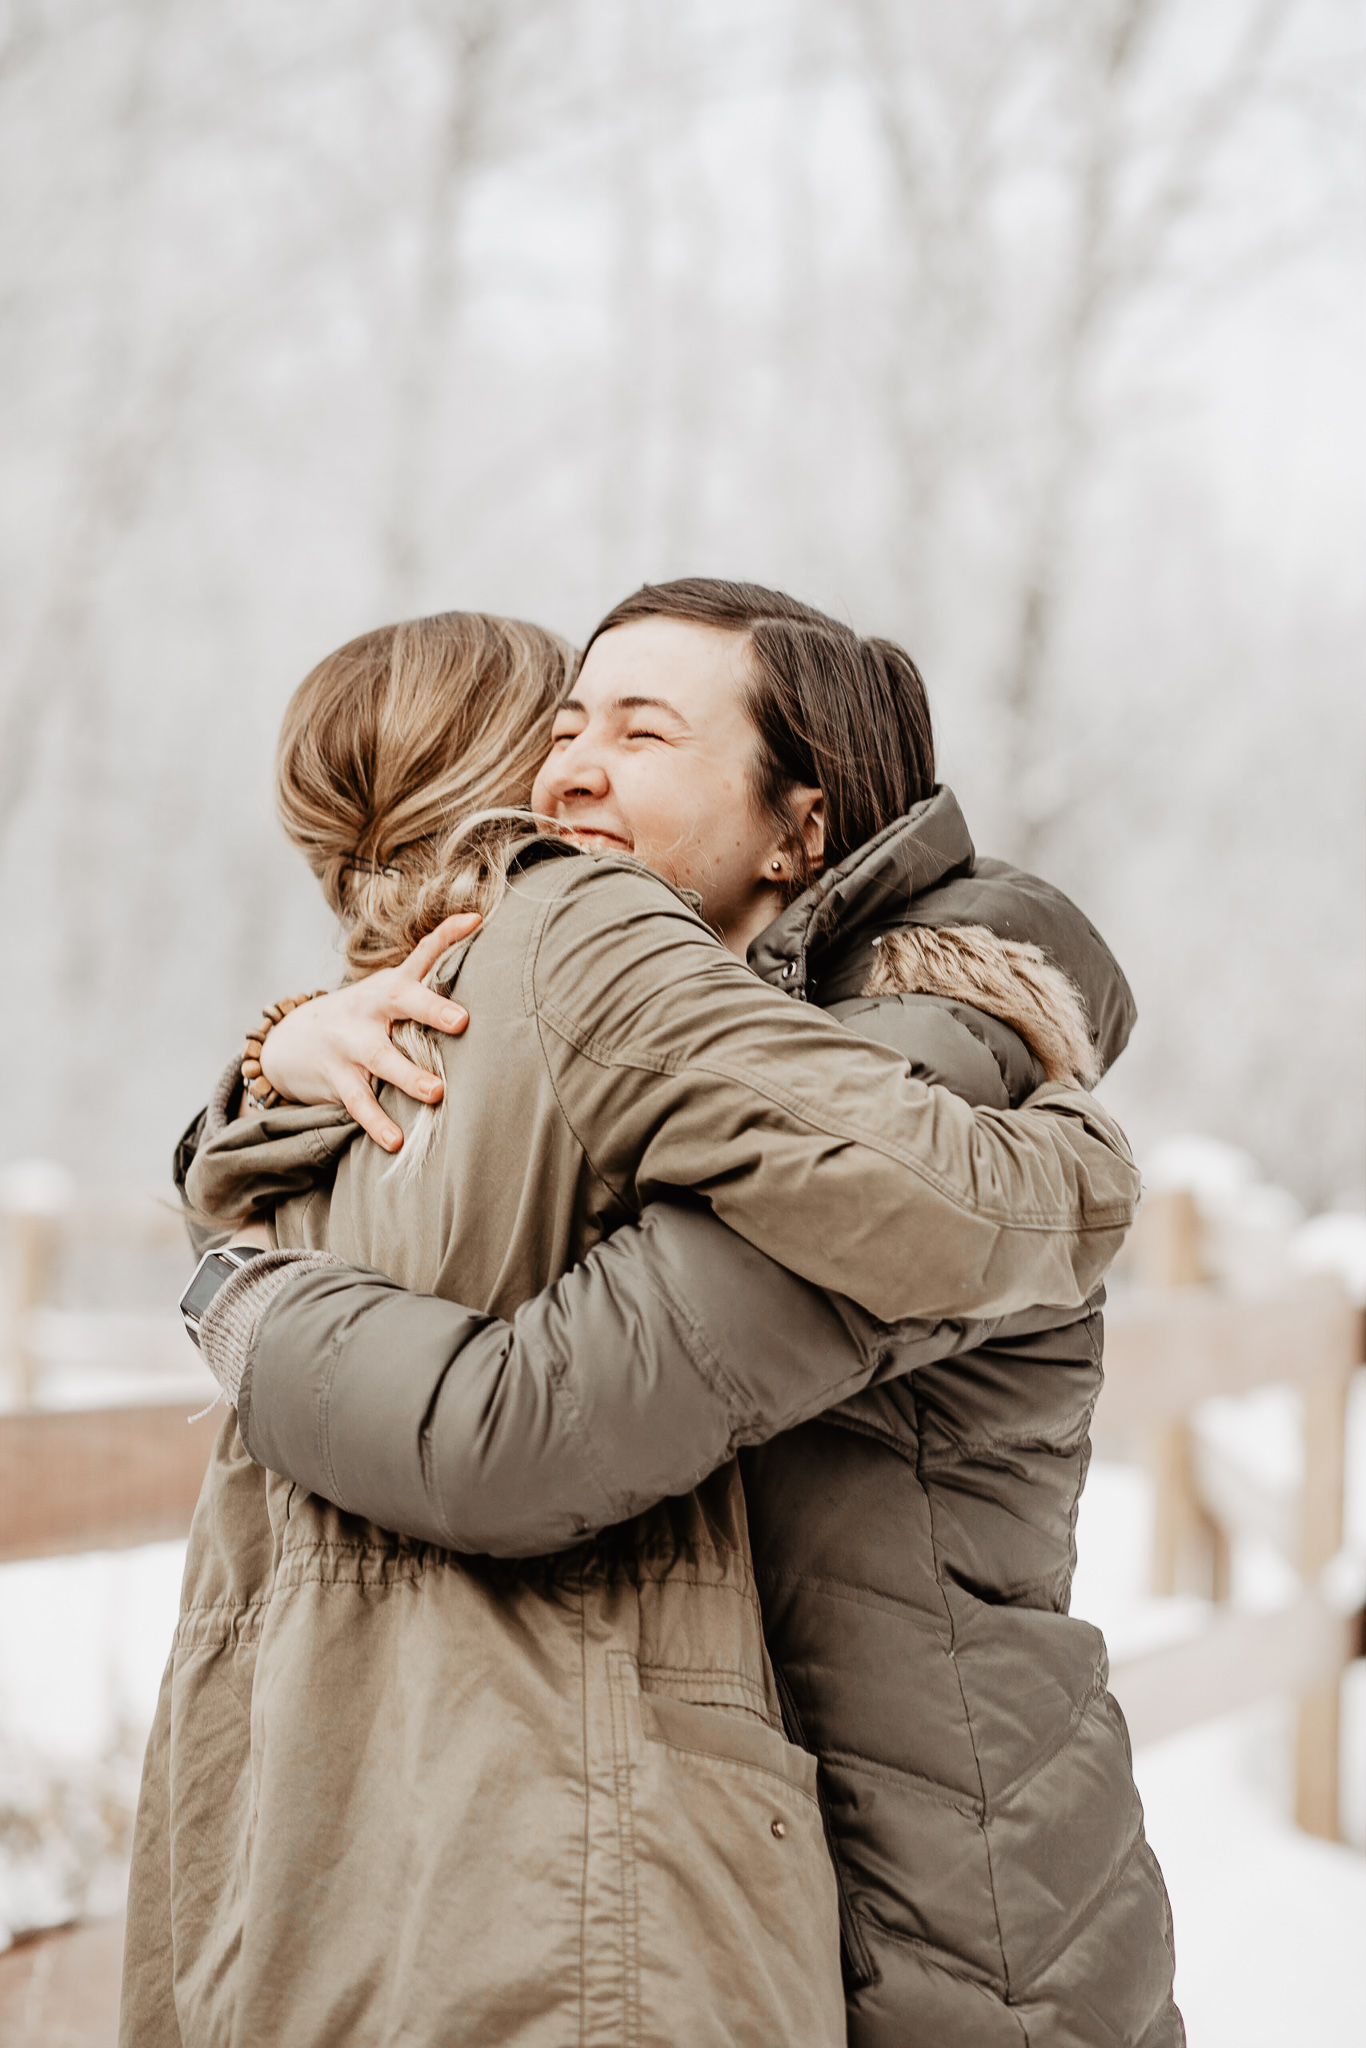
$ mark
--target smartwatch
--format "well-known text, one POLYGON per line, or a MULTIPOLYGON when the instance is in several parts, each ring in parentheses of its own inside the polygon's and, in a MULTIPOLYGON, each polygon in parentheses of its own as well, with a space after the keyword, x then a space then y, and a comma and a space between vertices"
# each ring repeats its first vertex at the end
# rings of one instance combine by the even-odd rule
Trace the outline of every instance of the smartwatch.
POLYGON ((253 1259, 261 1255, 261 1248, 243 1245, 236 1245, 208 1251, 203 1255, 179 1304, 186 1330, 196 1347, 200 1347, 199 1327, 203 1317, 220 1288, 238 1271, 253 1259))

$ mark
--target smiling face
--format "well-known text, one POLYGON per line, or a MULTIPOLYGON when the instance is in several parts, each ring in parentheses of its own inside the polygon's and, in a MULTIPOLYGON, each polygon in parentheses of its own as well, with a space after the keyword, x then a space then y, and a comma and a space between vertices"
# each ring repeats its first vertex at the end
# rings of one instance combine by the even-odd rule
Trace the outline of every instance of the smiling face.
MULTIPOLYGON (((629 852, 675 885, 698 893, 709 921, 739 956, 785 901, 784 879, 791 873, 779 820, 760 815, 753 793, 753 773, 760 742, 742 701, 749 678, 746 635, 666 617, 647 617, 614 628, 592 643, 571 695, 556 716, 551 751, 532 788, 532 806, 590 852, 629 852)), ((797 820, 819 859, 820 791, 793 791, 797 820)))

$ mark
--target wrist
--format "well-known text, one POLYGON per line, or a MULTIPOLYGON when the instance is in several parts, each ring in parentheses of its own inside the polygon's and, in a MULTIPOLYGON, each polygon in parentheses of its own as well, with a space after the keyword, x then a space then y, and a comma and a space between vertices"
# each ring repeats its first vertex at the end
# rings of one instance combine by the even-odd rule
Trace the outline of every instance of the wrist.
POLYGON ((252 1351, 260 1321, 278 1296, 298 1273, 342 1264, 333 1254, 296 1249, 284 1249, 262 1253, 242 1266, 219 1288, 205 1310, 200 1327, 200 1344, 205 1361, 231 1404, 237 1408, 244 1428, 249 1399, 252 1351))
POLYGON ((247 1264, 263 1255, 261 1248, 255 1245, 231 1243, 226 1246, 209 1250, 202 1256, 188 1285, 180 1299, 179 1307, 187 1333, 197 1348, 201 1348, 202 1323, 218 1294, 247 1264))
POLYGON ((265 1055, 269 1038, 276 1025, 298 1008, 329 992, 319 989, 283 999, 265 1009, 261 1023, 248 1035, 240 1069, 245 1094, 244 1105, 267 1110, 290 1098, 265 1069, 265 1055))

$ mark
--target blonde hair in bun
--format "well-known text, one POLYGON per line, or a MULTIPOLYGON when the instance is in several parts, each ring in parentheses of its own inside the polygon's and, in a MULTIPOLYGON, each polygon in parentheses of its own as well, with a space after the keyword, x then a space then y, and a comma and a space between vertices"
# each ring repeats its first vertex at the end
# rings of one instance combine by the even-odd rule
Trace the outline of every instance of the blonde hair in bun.
POLYGON ((509 850, 533 825, 527 811, 533 779, 548 750, 554 712, 567 687, 574 655, 566 642, 538 626, 479 613, 450 612, 383 627, 358 637, 321 661, 299 686, 286 711, 277 752, 276 805, 286 833, 304 854, 342 924, 350 977, 397 964, 449 912, 466 909, 490 911, 505 888, 509 850))

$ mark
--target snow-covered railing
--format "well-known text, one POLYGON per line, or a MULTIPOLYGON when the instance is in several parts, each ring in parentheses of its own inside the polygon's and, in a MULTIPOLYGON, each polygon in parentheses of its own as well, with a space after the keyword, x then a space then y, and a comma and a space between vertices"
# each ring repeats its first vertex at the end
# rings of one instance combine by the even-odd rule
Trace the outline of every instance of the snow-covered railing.
POLYGON ((1155 1495, 1152 1589, 1157 1594, 1196 1593, 1217 1603, 1209 1625, 1197 1636, 1115 1664, 1111 1681, 1138 1745, 1266 1697, 1293 1693, 1297 1700, 1296 1818, 1308 1832, 1335 1839, 1339 1833, 1338 1753, 1341 1678, 1347 1664, 1364 1650, 1359 1587, 1335 1599, 1332 1578, 1342 1559, 1347 1406, 1352 1374, 1363 1358, 1362 1317, 1340 1280, 1330 1274, 1278 1274, 1265 1293, 1238 1296, 1209 1281, 1203 1251, 1204 1225, 1192 1193, 1176 1190, 1149 1195, 1129 1252, 1130 1285, 1116 1288, 1106 1315, 1106 1384, 1097 1411, 1093 1441, 1100 1456, 1144 1459, 1153 1475, 1155 1495), (1303 1476, 1297 1489, 1270 1489, 1194 1429, 1191 1412, 1205 1400, 1288 1384, 1297 1391, 1303 1410, 1303 1476), (1271 1611, 1247 1612, 1229 1606, 1232 1542, 1249 1536, 1271 1542, 1299 1576, 1296 1597, 1271 1611))
POLYGON ((86 1254, 102 1246, 120 1259, 172 1249, 189 1261, 181 1223, 174 1213, 147 1199, 80 1203, 62 1169, 36 1161, 0 1175, 0 1561, 127 1546, 186 1534, 218 1422, 212 1415, 190 1425, 188 1417, 214 1399, 216 1388, 196 1358, 172 1309, 158 1316, 55 1308, 49 1299, 62 1250, 74 1244, 86 1254))

